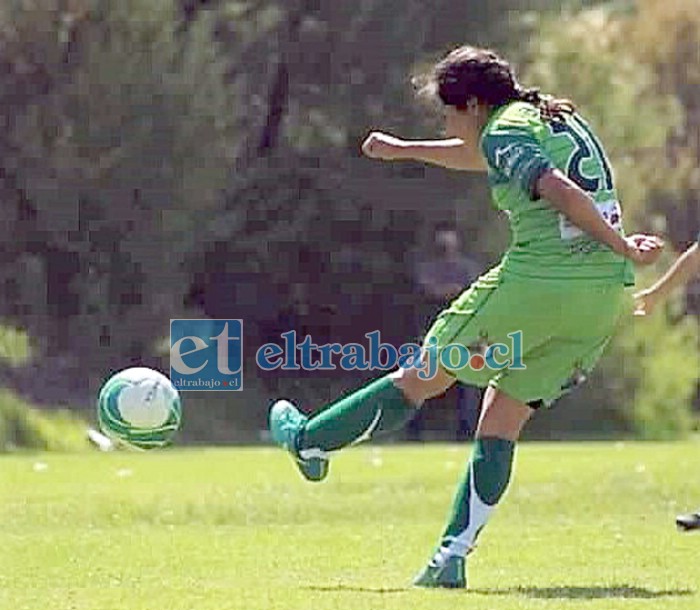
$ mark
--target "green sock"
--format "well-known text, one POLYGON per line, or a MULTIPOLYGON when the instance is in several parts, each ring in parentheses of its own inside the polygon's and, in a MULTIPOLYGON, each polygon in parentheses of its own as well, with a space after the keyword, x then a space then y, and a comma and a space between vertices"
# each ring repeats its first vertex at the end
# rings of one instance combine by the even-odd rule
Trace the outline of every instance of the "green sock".
POLYGON ((465 556, 473 547, 476 540, 505 491, 510 479, 515 445, 513 441, 497 438, 478 438, 476 442, 466 475, 458 490, 455 498, 450 521, 443 535, 440 548, 437 554, 443 558, 453 555, 465 556))
POLYGON ((367 440, 372 436, 393 431, 403 426, 415 413, 417 408, 405 398, 401 390, 397 388, 389 376, 384 376, 359 389, 350 395, 332 404, 307 422, 298 442, 298 451, 318 449, 325 451, 336 450, 351 444, 367 440))

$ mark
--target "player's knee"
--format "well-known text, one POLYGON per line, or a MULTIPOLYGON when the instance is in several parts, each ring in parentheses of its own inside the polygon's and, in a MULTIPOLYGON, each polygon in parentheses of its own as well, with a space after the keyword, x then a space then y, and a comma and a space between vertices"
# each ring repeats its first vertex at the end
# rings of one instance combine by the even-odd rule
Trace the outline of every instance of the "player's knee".
POLYGON ((422 404, 425 401, 444 392, 455 383, 456 380, 443 371, 439 370, 435 376, 428 378, 420 369, 414 368, 409 368, 405 369, 399 369, 391 375, 396 386, 401 390, 408 400, 418 405, 422 404))
POLYGON ((399 368, 390 375, 394 383, 402 392, 408 400, 417 404, 421 404, 425 398, 421 397, 416 369, 408 368, 410 369, 399 368))
POLYGON ((514 441, 518 439, 524 426, 534 411, 531 406, 516 399, 495 388, 488 388, 485 394, 482 407, 482 414, 476 434, 476 438, 492 437, 508 439, 514 441))

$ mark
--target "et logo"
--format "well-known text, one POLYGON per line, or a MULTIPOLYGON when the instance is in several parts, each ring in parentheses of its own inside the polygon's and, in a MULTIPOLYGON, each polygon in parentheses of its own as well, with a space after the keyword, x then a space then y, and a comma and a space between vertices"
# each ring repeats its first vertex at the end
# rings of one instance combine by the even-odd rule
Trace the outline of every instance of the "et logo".
POLYGON ((170 319, 170 377, 172 382, 179 391, 189 390, 210 391, 222 390, 235 391, 242 390, 243 320, 179 319, 170 319))

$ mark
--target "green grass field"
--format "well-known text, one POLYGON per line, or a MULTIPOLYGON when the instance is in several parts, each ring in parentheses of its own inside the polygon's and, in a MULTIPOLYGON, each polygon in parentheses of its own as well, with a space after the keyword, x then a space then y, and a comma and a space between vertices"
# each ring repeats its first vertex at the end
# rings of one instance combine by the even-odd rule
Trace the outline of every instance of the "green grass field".
POLYGON ((352 449, 334 460, 329 481, 318 486, 302 482, 286 455, 273 449, 167 451, 153 454, 19 455, 0 458, 0 610, 103 610, 348 609, 522 609, 541 608, 630 609, 635 608, 700 609, 700 535, 677 533, 673 521, 676 512, 700 506, 700 443, 666 444, 638 443, 524 444, 519 449, 514 482, 469 563, 470 591, 425 590, 410 588, 410 580, 432 553, 470 446, 386 446, 352 449))

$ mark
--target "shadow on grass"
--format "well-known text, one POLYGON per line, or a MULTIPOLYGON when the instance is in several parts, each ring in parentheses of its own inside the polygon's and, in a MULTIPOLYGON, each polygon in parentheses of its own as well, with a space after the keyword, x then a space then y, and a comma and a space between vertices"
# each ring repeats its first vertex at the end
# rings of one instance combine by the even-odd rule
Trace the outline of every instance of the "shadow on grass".
MULTIPOLYGON (((457 593, 490 596, 519 596, 537 599, 635 599, 654 599, 692 596, 696 591, 687 589, 653 590, 642 587, 626 585, 616 586, 595 586, 521 587, 473 589, 444 589, 457 593)), ((388 594, 404 593, 413 590, 418 590, 413 587, 391 588, 340 584, 330 585, 311 585, 302 588, 312 591, 321 592, 352 592, 357 593, 388 594)))
POLYGON ((695 591, 686 589, 652 590, 646 588, 627 585, 619 585, 617 586, 571 586, 549 587, 520 587, 485 589, 473 589, 469 591, 473 594, 486 595, 516 595, 538 599, 602 599, 611 598, 634 599, 656 599, 668 597, 680 597, 693 595, 695 591))
POLYGON ((385 594, 403 593, 409 591, 411 587, 397 588, 389 588, 351 585, 338 584, 334 585, 314 585, 303 587, 305 589, 318 592, 349 592, 362 593, 385 594))

